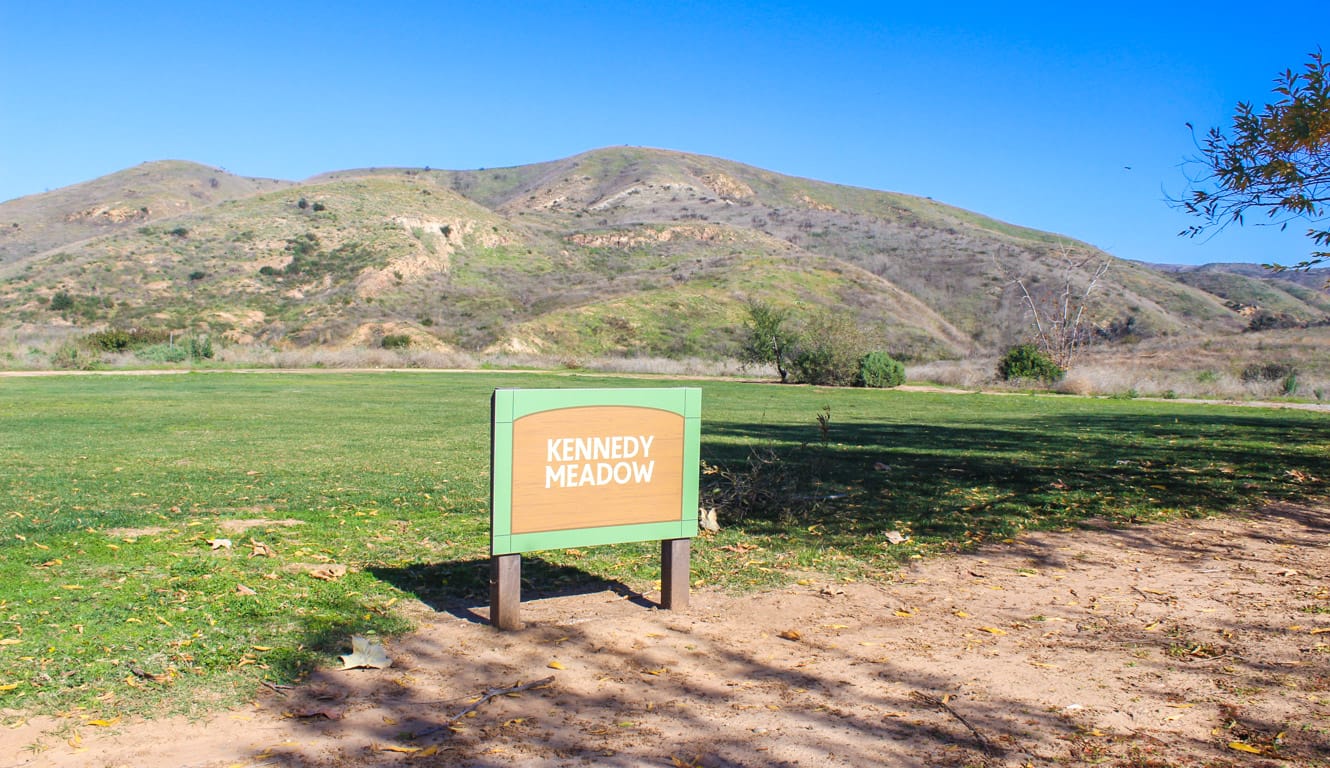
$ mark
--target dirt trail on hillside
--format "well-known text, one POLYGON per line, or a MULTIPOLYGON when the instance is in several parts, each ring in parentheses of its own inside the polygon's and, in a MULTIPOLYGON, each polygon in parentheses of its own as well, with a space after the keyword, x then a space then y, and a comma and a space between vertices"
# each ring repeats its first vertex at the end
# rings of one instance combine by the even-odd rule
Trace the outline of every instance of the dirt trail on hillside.
POLYGON ((813 583, 743 597, 699 590, 686 613, 655 610, 646 597, 609 591, 524 602, 522 632, 498 633, 483 622, 486 606, 412 607, 419 631, 386 643, 395 665, 385 670, 322 671, 292 690, 259 689, 255 706, 192 722, 176 719, 93 727, 75 720, 36 718, 0 731, 0 765, 224 768, 230 766, 817 766, 1326 765, 1330 751, 1330 509, 1286 506, 1243 518, 1182 521, 1158 526, 1030 534, 969 555, 929 559, 883 583, 813 583), (549 684, 475 704, 472 715, 452 721, 482 693, 548 678, 549 684))

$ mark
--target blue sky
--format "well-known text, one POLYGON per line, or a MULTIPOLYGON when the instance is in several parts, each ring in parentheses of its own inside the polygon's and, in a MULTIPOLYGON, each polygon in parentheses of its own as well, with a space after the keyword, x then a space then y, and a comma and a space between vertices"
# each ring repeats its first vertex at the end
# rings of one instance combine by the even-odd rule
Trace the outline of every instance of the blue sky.
POLYGON ((497 167, 550 160, 609 145, 651 146, 718 156, 785 173, 839 183, 922 195, 1009 221, 1082 239, 1124 258, 1173 263, 1299 261, 1311 247, 1298 223, 1284 233, 1248 226, 1199 242, 1175 236, 1192 221, 1163 202, 1185 188, 1182 160, 1196 150, 1185 124, 1226 126, 1238 100, 1267 102, 1274 77, 1330 41, 1330 3, 1308 3, 1268 21, 1248 3, 991 4, 596 2, 467 3, 429 2, 344 3, 28 2, 0 0, 0 200, 54 189, 155 159, 189 159, 241 174, 298 180, 325 171, 368 166, 497 167))

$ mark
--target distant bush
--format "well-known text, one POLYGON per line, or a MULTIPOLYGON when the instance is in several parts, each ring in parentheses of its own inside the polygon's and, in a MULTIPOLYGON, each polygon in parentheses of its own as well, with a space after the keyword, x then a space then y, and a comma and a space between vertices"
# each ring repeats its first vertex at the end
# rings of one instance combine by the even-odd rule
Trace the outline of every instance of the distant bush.
POLYGON ((278 276, 282 274, 282 272, 270 265, 265 265, 259 269, 259 274, 265 276, 278 276))
POLYGON ((87 348, 104 352, 120 352, 167 341, 169 337, 168 332, 158 329, 150 329, 134 328, 130 329, 112 328, 86 335, 80 340, 82 345, 87 348))
POLYGON ((905 366, 883 351, 873 351, 863 356, 859 362, 859 371, 858 384, 865 387, 876 388, 888 388, 897 387, 905 382, 905 366))
POLYGON ((182 238, 187 237, 189 233, 188 229, 184 227, 177 227, 167 231, 170 235, 182 238))
POLYGON ((406 334, 387 334, 381 338, 381 347, 385 349, 406 349, 410 347, 412 340, 410 336, 406 334))
POLYGON ((193 271, 188 276, 190 281, 198 281, 203 279, 207 276, 205 271, 193 271))
POLYGON ((194 359, 212 359, 214 356, 214 349, 210 338, 206 333, 191 337, 188 341, 187 346, 189 356, 194 359))
POLYGON ((68 291, 59 291, 50 298, 49 306, 52 311, 62 312, 71 309, 75 304, 74 299, 68 291))
POLYGON ((1296 377, 1297 371, 1293 364, 1277 362, 1268 362, 1266 363, 1255 363, 1247 365, 1241 372, 1242 381, 1248 383, 1277 381, 1286 379, 1290 376, 1296 377))
POLYGON ((189 351, 183 346, 169 343, 146 346, 133 352, 140 360, 165 363, 174 363, 183 362, 189 359, 189 351))
POLYGON ((304 210, 308 208, 309 204, 306 198, 302 197, 297 201, 297 206, 300 210, 304 210))
POLYGON ((321 202, 314 202, 311 209, 315 212, 321 212, 326 210, 325 204, 321 202))
POLYGON ((1048 384, 1055 383, 1064 376, 1065 370, 1057 365, 1033 344, 1022 344, 1011 348, 1005 353, 999 362, 997 374, 1003 380, 1008 381, 1024 379, 1038 381, 1048 384))

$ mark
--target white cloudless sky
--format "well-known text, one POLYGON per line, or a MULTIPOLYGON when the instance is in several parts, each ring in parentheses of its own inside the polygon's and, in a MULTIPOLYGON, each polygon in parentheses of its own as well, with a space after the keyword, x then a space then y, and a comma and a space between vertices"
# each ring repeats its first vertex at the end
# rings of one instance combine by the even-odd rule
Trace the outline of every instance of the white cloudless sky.
POLYGON ((1202 241, 1176 237, 1193 220, 1165 203, 1185 189, 1184 159, 1197 151, 1186 125, 1227 127, 1237 101, 1268 102, 1278 72, 1304 67, 1309 53, 1330 42, 1330 3, 1307 3, 1276 15, 1247 3, 1022 3, 759 2, 291 3, 79 2, 0 0, 0 201, 53 189, 153 160, 186 158, 240 174, 298 180, 326 171, 369 166, 497 167, 552 160, 611 145, 650 146, 717 156, 796 176, 925 196, 1001 219, 1082 239, 1123 258, 1170 263, 1300 261, 1312 247, 1300 222, 1283 232, 1247 225, 1202 241))

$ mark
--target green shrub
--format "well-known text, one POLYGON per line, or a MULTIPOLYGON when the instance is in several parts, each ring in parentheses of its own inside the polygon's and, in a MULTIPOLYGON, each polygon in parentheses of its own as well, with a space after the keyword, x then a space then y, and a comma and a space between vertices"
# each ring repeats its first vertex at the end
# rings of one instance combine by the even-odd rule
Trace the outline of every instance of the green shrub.
POLYGON ((1270 362, 1266 363, 1255 363, 1247 365, 1241 373, 1242 381, 1248 383, 1285 380, 1291 376, 1296 376, 1297 371, 1293 365, 1288 363, 1270 362))
POLYGON ((108 352, 121 352, 149 345, 161 343, 168 340, 168 332, 158 329, 149 329, 137 328, 129 329, 111 328, 84 336, 81 340, 81 345, 94 350, 108 352))
POLYGON ((189 274, 189 280, 194 281, 198 281, 203 279, 206 277, 206 273, 203 271, 194 271, 189 274))
POLYGON ((406 349, 410 347, 412 340, 410 336, 406 334, 388 334, 382 337, 381 343, 381 347, 385 349, 406 349))
POLYGON ((141 360, 166 363, 177 363, 186 361, 189 357, 189 351, 185 346, 168 343, 145 346, 135 351, 135 355, 141 360))
POLYGON ((201 334, 190 338, 187 343, 188 352, 190 357, 194 359, 210 359, 214 357, 214 351, 212 343, 209 336, 205 334, 201 334))
POLYGON ((897 387, 905 382, 905 366, 883 351, 873 351, 863 356, 859 363, 859 385, 872 388, 888 388, 897 387))
POLYGON ((1293 396, 1297 394, 1299 387, 1297 373, 1292 371, 1284 379, 1282 383, 1282 393, 1287 396, 1293 396))
POLYGON ((1048 384, 1054 383, 1063 377, 1065 370, 1058 366, 1033 344, 1022 344, 1009 349, 1000 360, 997 372, 1000 378, 1006 381, 1026 379, 1038 381, 1048 384))
POLYGON ((50 298, 49 306, 52 311, 62 312, 73 308, 75 303, 73 298, 69 292, 65 291, 59 291, 50 298))

